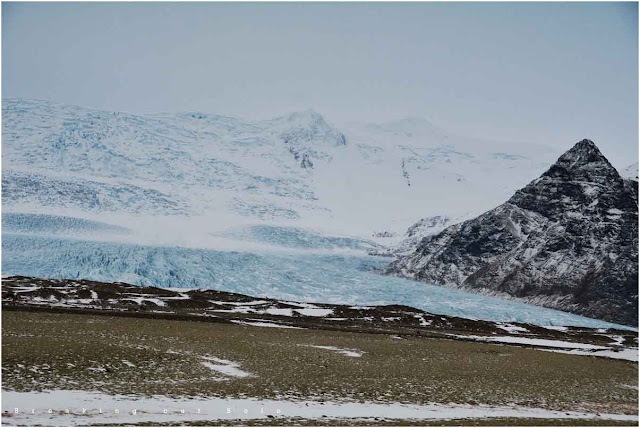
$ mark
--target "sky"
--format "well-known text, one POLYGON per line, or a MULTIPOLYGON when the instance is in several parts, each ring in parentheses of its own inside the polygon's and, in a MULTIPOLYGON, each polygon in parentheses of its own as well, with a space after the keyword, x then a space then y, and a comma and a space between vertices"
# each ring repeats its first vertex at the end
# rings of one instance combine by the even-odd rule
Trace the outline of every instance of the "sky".
POLYGON ((525 144, 532 141, 566 149, 581 138, 592 138, 614 165, 621 168, 638 160, 638 4, 632 3, 155 3, 2 3, 2 97, 44 99, 59 103, 134 113, 198 111, 258 120, 312 108, 336 126, 351 121, 377 123, 409 117, 422 117, 456 134, 525 144))

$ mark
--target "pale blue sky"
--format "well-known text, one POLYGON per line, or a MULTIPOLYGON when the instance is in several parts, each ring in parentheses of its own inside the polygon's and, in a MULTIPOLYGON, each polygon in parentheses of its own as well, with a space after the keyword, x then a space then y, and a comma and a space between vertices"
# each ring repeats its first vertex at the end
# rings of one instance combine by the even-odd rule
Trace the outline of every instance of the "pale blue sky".
POLYGON ((104 109, 142 113, 164 111, 203 111, 252 119, 267 118, 310 107, 325 115, 330 122, 360 121, 377 122, 418 115, 459 134, 512 141, 545 143, 565 148, 584 137, 593 139, 616 166, 623 167, 638 159, 638 11, 636 3, 407 3, 393 4, 333 3, 313 4, 279 3, 136 3, 6 3, 2 3, 3 44, 2 81, 3 97, 35 98, 104 109))

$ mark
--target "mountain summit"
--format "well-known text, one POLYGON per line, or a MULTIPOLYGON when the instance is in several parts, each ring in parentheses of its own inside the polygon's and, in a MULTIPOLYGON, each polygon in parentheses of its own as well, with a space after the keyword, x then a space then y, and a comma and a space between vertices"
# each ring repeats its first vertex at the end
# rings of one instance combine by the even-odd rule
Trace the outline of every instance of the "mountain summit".
POLYGON ((612 180, 616 180, 619 174, 591 140, 585 139, 575 144, 576 145, 563 154, 551 168, 542 175, 542 178, 580 180, 590 182, 602 182, 606 183, 612 180))
POLYGON ((401 257, 388 266, 386 273, 412 278, 421 281, 510 296, 545 306, 630 325, 638 325, 638 191, 637 182, 623 179, 591 140, 582 140, 564 154, 540 177, 515 193, 507 202, 471 220, 451 226, 438 234, 424 239, 414 253, 401 257))

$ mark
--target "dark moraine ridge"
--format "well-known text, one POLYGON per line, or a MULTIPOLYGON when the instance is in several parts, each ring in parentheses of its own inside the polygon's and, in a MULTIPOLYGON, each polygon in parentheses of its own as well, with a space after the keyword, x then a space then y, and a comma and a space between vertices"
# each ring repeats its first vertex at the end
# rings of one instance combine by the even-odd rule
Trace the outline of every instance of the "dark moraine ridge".
MULTIPOLYGON (((542 339, 556 341, 587 343, 619 352, 629 347, 636 348, 638 343, 638 332, 616 329, 598 329, 583 327, 543 327, 531 324, 494 322, 434 314, 403 305, 361 306, 286 301, 206 289, 166 289, 155 287, 144 287, 123 283, 109 283, 72 279, 53 279, 13 276, 2 279, 2 310, 9 311, 64 313, 203 322, 336 331, 373 334, 396 335, 405 337, 473 341, 489 338, 513 336, 519 339, 542 339)), ((511 343, 520 346, 535 346, 527 343, 511 343)))

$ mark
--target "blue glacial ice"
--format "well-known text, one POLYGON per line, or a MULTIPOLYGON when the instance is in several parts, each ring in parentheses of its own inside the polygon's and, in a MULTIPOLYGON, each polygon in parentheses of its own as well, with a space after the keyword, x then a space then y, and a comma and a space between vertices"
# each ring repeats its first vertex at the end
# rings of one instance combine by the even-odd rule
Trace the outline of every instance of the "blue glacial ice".
POLYGON ((22 234, 38 234, 42 235, 75 234, 99 233, 100 232, 123 235, 129 233, 129 229, 107 223, 64 216, 44 214, 8 213, 6 212, 2 214, 2 230, 5 232, 14 232, 22 234))
POLYGON ((267 243, 279 247, 291 248, 312 249, 335 250, 339 249, 360 250, 369 250, 382 247, 373 241, 350 237, 332 237, 299 228, 268 225, 255 225, 253 226, 233 228, 217 234, 216 236, 228 237, 243 241, 267 243))
POLYGON ((374 270, 388 263, 388 259, 363 255, 328 252, 321 253, 297 250, 260 252, 221 251, 205 249, 147 246, 119 243, 90 241, 5 233, 2 245, 3 252, 2 273, 55 278, 81 278, 110 282, 126 282, 134 284, 167 287, 199 287, 280 299, 360 305, 405 304, 433 313, 479 319, 510 322, 526 322, 541 325, 571 325, 603 328, 620 326, 563 312, 512 301, 499 299, 377 274, 374 270))

